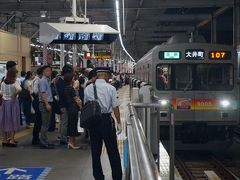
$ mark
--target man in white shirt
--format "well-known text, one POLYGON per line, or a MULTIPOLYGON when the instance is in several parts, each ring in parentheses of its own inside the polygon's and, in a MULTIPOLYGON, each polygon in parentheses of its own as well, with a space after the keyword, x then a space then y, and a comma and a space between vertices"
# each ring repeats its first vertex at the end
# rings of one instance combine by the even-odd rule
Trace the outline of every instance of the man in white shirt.
MULTIPOLYGON (((93 175, 96 180, 104 180, 104 175, 102 169, 100 158, 102 149, 103 141, 104 141, 107 151, 112 171, 112 178, 115 180, 122 180, 122 174, 121 161, 118 149, 115 125, 115 122, 111 115, 113 111, 116 118, 117 124, 117 134, 120 134, 122 130, 119 107, 119 103, 117 95, 116 88, 108 83, 110 76, 110 68, 106 67, 100 67, 96 69, 97 75, 97 79, 95 83, 97 91, 98 101, 101 108, 102 115, 97 120, 99 123, 94 127, 90 129, 90 138, 92 153, 92 157, 93 175)), ((95 100, 94 96, 94 92, 93 83, 86 87, 84 93, 84 98, 85 96, 84 102, 92 101, 95 100)))

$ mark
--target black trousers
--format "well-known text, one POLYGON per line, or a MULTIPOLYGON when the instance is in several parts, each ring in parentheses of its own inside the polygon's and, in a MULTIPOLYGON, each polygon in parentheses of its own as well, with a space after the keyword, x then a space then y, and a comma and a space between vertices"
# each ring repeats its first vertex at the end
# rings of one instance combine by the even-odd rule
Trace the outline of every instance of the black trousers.
POLYGON ((23 110, 26 121, 26 124, 30 124, 32 122, 31 107, 32 100, 29 98, 28 99, 24 99, 23 104, 23 110))
POLYGON ((33 107, 35 111, 35 119, 33 131, 33 140, 34 140, 38 141, 39 139, 39 134, 41 129, 42 121, 41 117, 41 113, 39 109, 39 99, 37 95, 32 96, 34 97, 34 99, 32 103, 33 107))
POLYGON ((100 158, 102 149, 103 141, 104 141, 107 151, 112 171, 112 176, 113 180, 122 180, 122 174, 121 161, 117 145, 116 129, 115 128, 114 121, 110 114, 106 115, 102 115, 102 117, 98 119, 99 123, 97 127, 90 129, 90 135, 91 147, 92 157, 93 175, 96 180, 104 180, 104 176, 101 163, 101 159, 100 158))

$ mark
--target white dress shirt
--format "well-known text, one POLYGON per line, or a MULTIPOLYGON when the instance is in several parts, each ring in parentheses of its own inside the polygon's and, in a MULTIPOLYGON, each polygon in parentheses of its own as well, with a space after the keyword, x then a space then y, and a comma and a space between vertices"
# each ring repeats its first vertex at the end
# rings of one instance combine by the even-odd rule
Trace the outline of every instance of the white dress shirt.
MULTIPOLYGON (((96 85, 98 100, 99 104, 101 108, 101 112, 104 113, 112 113, 112 108, 119 106, 119 102, 117 94, 116 88, 105 81, 106 80, 101 79, 97 79, 95 83, 96 85)), ((91 101, 95 100, 94 95, 94 91, 93 84, 89 84, 85 89, 84 94, 84 102, 91 101)))

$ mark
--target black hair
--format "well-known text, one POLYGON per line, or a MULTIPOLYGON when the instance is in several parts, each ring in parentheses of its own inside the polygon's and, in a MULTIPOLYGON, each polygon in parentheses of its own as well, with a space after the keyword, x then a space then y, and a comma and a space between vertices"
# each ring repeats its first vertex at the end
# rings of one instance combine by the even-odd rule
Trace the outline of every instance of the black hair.
POLYGON ((5 78, 4 82, 7 84, 11 84, 15 83, 15 80, 17 76, 18 71, 16 69, 10 68, 7 72, 6 78, 5 78))
POLYGON ((92 78, 97 76, 97 72, 95 70, 91 70, 88 75, 88 80, 92 79, 92 78))
POLYGON ((74 76, 73 72, 68 72, 70 73, 65 73, 64 76, 64 80, 67 85, 71 84, 72 81, 74 76))
POLYGON ((8 61, 6 64, 6 69, 8 70, 12 68, 17 65, 16 62, 12 61, 8 61))
POLYGON ((53 69, 50 67, 52 66, 46 65, 44 65, 42 68, 42 72, 47 68, 53 69))
POLYGON ((39 75, 42 75, 42 68, 40 68, 42 67, 38 68, 36 72, 38 76, 39 75))
POLYGON ((64 74, 73 72, 73 70, 72 66, 68 65, 65 65, 62 69, 61 75, 65 76, 64 75, 64 74))
POLYGON ((29 71, 26 73, 25 80, 31 79, 30 78, 32 75, 32 73, 33 72, 29 71))
POLYGON ((52 70, 52 76, 51 77, 52 79, 56 78, 57 74, 58 76, 58 71, 54 70, 53 72, 52 70))
POLYGON ((26 73, 25 71, 21 71, 21 76, 24 77, 25 77, 26 73))

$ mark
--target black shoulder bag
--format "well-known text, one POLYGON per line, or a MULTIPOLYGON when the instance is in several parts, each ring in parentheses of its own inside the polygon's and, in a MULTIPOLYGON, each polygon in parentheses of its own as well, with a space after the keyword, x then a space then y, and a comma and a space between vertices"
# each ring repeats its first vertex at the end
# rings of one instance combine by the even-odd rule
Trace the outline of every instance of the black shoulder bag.
POLYGON ((97 125, 99 115, 100 117, 101 115, 101 108, 97 100, 98 100, 97 91, 95 83, 93 84, 94 92, 94 96, 95 100, 86 102, 82 109, 80 117, 80 126, 83 128, 89 129, 92 128, 97 125))

